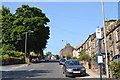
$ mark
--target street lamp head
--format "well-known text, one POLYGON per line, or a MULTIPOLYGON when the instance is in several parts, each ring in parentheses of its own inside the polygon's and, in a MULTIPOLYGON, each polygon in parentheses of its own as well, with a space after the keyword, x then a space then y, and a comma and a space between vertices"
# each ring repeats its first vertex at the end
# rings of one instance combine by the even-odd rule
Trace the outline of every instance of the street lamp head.
POLYGON ((26 33, 33 33, 35 31, 26 31, 26 33))
POLYGON ((32 34, 34 31, 31 31, 32 34))

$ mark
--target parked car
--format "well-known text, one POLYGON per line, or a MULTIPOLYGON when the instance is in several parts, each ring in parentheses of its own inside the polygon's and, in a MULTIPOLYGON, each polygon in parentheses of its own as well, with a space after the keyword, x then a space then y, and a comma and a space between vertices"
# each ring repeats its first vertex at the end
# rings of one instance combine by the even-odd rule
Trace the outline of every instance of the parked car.
POLYGON ((120 53, 116 55, 112 58, 112 61, 120 61, 120 53))
POLYGON ((66 60, 64 65, 63 68, 63 73, 64 73, 66 77, 71 76, 72 77, 76 77, 82 75, 84 75, 85 77, 86 73, 86 70, 84 66, 81 66, 83 65, 79 62, 81 61, 75 60, 66 60))
POLYGON ((57 57, 53 56, 52 55, 51 60, 56 60, 56 58, 57 57))
POLYGON ((37 57, 33 57, 31 60, 32 63, 39 62, 39 58, 37 57))
POLYGON ((49 61, 48 57, 45 57, 45 61, 49 61))
POLYGON ((64 58, 60 58, 59 60, 59 64, 62 65, 64 64, 66 59, 64 58))

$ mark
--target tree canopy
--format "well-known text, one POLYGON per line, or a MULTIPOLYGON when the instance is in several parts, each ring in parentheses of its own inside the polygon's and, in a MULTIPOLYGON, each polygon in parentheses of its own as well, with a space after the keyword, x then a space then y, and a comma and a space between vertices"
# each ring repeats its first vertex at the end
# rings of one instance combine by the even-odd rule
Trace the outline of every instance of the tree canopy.
POLYGON ((2 12, 2 37, 1 41, 2 39, 2 44, 9 45, 11 45, 15 47, 16 48, 12 48, 10 49, 15 49, 16 51, 20 51, 24 52, 25 51, 24 49, 25 43, 25 39, 26 31, 28 36, 27 41, 27 52, 34 51, 34 52, 43 54, 43 51, 46 47, 47 41, 49 38, 50 33, 49 26, 46 26, 49 21, 50 23, 50 20, 45 16, 45 12, 44 14, 41 9, 35 7, 31 7, 28 5, 22 5, 21 7, 17 8, 15 13, 14 14, 10 13, 10 12, 9 8, 7 8, 3 6, 2 5, 2 10, 1 8, 0 12, 2 12), (33 31, 33 33, 29 33, 32 31, 33 31))
POLYGON ((52 52, 47 52, 45 56, 45 57, 49 57, 47 56, 52 55, 52 52))

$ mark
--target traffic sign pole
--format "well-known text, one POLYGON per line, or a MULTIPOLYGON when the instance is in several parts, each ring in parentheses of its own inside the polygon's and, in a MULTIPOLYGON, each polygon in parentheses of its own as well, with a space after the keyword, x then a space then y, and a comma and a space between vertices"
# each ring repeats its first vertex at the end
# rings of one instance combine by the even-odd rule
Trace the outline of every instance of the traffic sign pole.
MULTIPOLYGON (((102 63, 100 63, 100 80, 102 80, 102 63)), ((98 39, 98 57, 100 54, 100 39, 98 39)))
POLYGON ((99 53, 101 52, 100 43, 100 39, 102 38, 101 33, 101 28, 98 27, 96 30, 96 37, 98 40, 98 55, 96 56, 97 60, 97 64, 101 65, 100 66, 100 80, 102 80, 102 68, 103 60, 103 56, 99 53))

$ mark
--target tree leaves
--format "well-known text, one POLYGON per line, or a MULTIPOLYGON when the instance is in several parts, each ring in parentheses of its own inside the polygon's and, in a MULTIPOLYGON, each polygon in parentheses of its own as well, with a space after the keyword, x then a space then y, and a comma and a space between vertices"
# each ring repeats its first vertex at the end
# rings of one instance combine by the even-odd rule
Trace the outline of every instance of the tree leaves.
POLYGON ((10 12, 9 8, 7 8, 3 6, 1 12, 2 10, 2 43, 5 44, 10 44, 15 46, 17 51, 21 51, 24 52, 25 39, 26 33, 27 32, 28 32, 27 35, 28 35, 27 38, 28 39, 27 42, 27 50, 28 52, 32 51, 39 52, 43 54, 42 52, 44 51, 42 51, 45 47, 46 49, 46 45, 48 38, 49 40, 50 31, 48 25, 46 28, 47 23, 51 21, 46 17, 44 13, 41 12, 43 11, 35 7, 29 7, 29 5, 22 5, 21 7, 17 8, 15 13, 14 14, 10 13, 10 12), (34 33, 31 33, 31 31, 34 31, 34 33))

